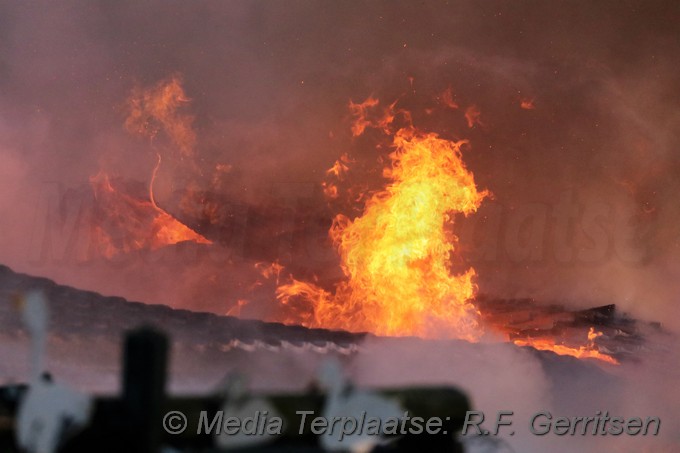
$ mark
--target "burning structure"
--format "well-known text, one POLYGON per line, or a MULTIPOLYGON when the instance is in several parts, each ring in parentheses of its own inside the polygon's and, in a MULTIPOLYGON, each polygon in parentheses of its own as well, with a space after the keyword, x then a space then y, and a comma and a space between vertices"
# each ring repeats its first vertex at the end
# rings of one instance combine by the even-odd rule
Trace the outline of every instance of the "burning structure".
MULTIPOLYGON (((168 21, 153 21, 161 6, 93 5, 74 29, 65 26, 76 14, 52 6, 56 40, 41 32, 26 39, 23 25, 48 21, 30 8, 3 5, 8 41, 0 83, 10 89, 0 96, 0 148, 7 191, 0 204, 8 214, 0 261, 17 271, 49 277, 62 284, 152 304, 148 307, 58 288, 49 297, 68 305, 61 293, 84 300, 80 309, 53 307, 57 329, 49 342, 64 358, 95 330, 96 350, 113 352, 112 339, 141 316, 168 329, 189 368, 174 368, 177 389, 194 389, 239 364, 263 387, 291 386, 301 378, 270 379, 266 374, 306 374, 322 355, 340 355, 353 377, 371 384, 460 384, 484 410, 513 410, 525 414, 548 407, 578 416, 584 411, 628 411, 632 415, 661 417, 663 427, 678 413, 651 403, 659 394, 641 391, 650 382, 672 382, 678 371, 664 364, 676 354, 677 207, 671 194, 677 187, 674 127, 677 92, 672 82, 678 55, 675 6, 565 5, 562 13, 526 2, 516 11, 501 3, 414 6, 407 3, 322 7, 304 2, 287 8, 257 4, 177 6, 168 21), (41 77, 33 69, 63 53, 72 64, 55 79, 41 77), (175 42, 174 27, 186 27, 196 42, 175 42), (478 380, 495 389, 492 402, 473 384, 478 380), (631 391, 647 397, 634 401, 612 396, 631 391), (447 362, 450 356, 471 365, 466 372, 447 362), (302 350, 293 367, 284 363, 293 350, 302 350), (93 47, 74 52, 73 42, 91 42, 93 47), (488 377, 510 368, 506 381, 488 377), (603 17, 613 26, 610 34, 599 27, 603 17), (402 358, 419 372, 394 364, 402 358), (506 395, 521 387, 523 400, 506 395), (619 36, 640 36, 633 45, 619 36), (537 390, 522 387, 524 375, 537 390), (327 40, 328 27, 338 36, 327 40)), ((526 451, 612 450, 606 439, 585 439, 576 447, 556 439, 536 439, 526 433, 506 442, 526 451)), ((76 363, 61 370, 85 388, 110 391, 115 362, 104 360, 101 367, 76 363)), ((46 285, 5 269, 4 295, 46 285)), ((9 308, 3 312, 7 345, 18 346, 24 339, 9 308)), ((640 439, 635 451, 678 447, 678 438, 640 439)), ((12 359, 10 367, 3 379, 21 377, 21 361, 12 359)))

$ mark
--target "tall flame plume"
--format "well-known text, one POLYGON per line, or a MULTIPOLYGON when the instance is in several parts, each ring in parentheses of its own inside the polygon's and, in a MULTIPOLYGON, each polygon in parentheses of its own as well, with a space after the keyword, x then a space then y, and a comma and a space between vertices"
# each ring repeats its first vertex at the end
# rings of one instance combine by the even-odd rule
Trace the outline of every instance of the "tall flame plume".
MULTIPOLYGON (((450 263, 457 239, 449 230, 455 213, 469 214, 475 211, 487 194, 477 190, 472 173, 465 168, 460 150, 466 141, 449 141, 433 133, 425 133, 408 124, 392 134, 392 151, 389 155, 389 163, 382 173, 388 182, 385 188, 373 194, 366 202, 361 216, 354 219, 337 215, 329 233, 340 254, 345 279, 330 292, 311 283, 294 280, 278 287, 277 297, 285 305, 292 306, 296 297, 311 303, 312 309, 304 314, 297 313, 295 321, 314 327, 336 328, 354 331, 368 331, 381 335, 416 335, 426 337, 451 337, 477 340, 482 334, 475 307, 471 302, 476 290, 473 280, 476 272, 471 268, 458 275, 451 274, 450 263)), ((379 103, 370 97, 364 104, 350 104, 357 118, 352 130, 356 136, 370 126, 387 133, 394 119, 394 103, 375 121, 366 118, 367 112, 379 103)))

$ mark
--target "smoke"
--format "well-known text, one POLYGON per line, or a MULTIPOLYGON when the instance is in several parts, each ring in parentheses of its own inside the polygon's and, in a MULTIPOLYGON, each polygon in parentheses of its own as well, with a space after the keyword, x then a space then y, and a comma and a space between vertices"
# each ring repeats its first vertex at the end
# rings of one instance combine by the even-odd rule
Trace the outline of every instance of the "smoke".
MULTIPOLYGON (((316 214, 317 236, 323 237, 332 217, 320 194, 325 171, 345 152, 375 166, 371 183, 380 182, 376 140, 352 140, 347 105, 371 97, 413 110, 415 125, 450 138, 470 140, 462 156, 479 187, 494 194, 473 216, 455 219, 462 268, 476 268, 480 292, 501 297, 525 296, 582 307, 614 303, 635 317, 662 322, 668 329, 679 330, 678 299, 680 292, 680 190, 679 125, 680 5, 676 2, 457 1, 447 2, 374 1, 370 2, 138 2, 132 1, 0 2, 0 263, 84 289, 178 307, 226 313, 241 299, 249 299, 240 314, 263 319, 274 311, 273 283, 253 289, 256 261, 289 260, 291 239, 283 233, 281 243, 258 243, 298 225, 287 213, 302 205, 316 214), (207 248, 189 244, 105 260, 89 256, 88 230, 80 218, 94 202, 87 181, 101 170, 145 186, 157 161, 150 142, 125 130, 126 102, 136 87, 152 87, 176 73, 181 76, 195 135, 193 169, 179 161, 161 165, 156 190, 159 205, 174 206, 173 194, 192 184, 209 187, 218 164, 230 169, 219 183, 226 218, 240 219, 223 236, 223 243, 207 248), (478 109, 479 119, 470 128, 464 112, 478 109), (448 88, 458 109, 448 107, 441 97, 448 88), (263 207, 252 216, 250 206, 263 207)), ((531 437, 524 425, 528 416, 540 409, 567 416, 588 416, 601 409, 629 417, 659 415, 665 435, 677 418, 677 347, 646 357, 642 365, 623 364, 613 376, 586 362, 530 353, 510 345, 457 345, 451 342, 425 343, 413 339, 366 343, 359 355, 343 359, 352 377, 367 385, 453 384, 470 393, 475 410, 513 410, 521 427, 509 442, 516 451, 656 451, 677 439, 616 439, 562 439, 531 437)), ((54 374, 85 389, 110 390, 115 384, 117 345, 108 340, 91 348, 75 342, 54 349, 54 374), (93 368, 85 372, 78 358, 91 349, 93 368)), ((312 374, 322 356, 293 353, 263 353, 255 361, 250 353, 231 353, 224 361, 254 377, 257 388, 294 388, 312 374)), ((203 391, 226 372, 221 361, 180 350, 174 357, 174 389, 203 391)), ((339 273, 336 256, 315 237, 304 244, 309 273, 328 279, 339 273)), ((0 343, 0 356, 22 363, 13 342, 0 343)), ((161 137, 154 145, 170 147, 172 142, 161 137)))
POLYGON ((605 370, 591 363, 518 348, 508 344, 482 344, 469 346, 464 343, 444 342, 423 342, 407 339, 391 342, 378 339, 364 343, 362 353, 348 364, 348 373, 365 386, 398 386, 444 384, 461 388, 470 396, 473 408, 485 413, 485 427, 493 431, 498 411, 513 411, 513 427, 495 439, 465 437, 471 452, 492 451, 532 452, 537 451, 571 452, 576 451, 592 452, 603 451, 673 451, 680 439, 672 426, 678 415, 676 405, 664 403, 678 400, 679 396, 672 383, 677 379, 678 367, 674 365, 677 349, 647 358, 643 366, 632 364, 605 370), (658 416, 666 425, 657 437, 645 436, 621 438, 613 436, 537 436, 530 433, 531 416, 542 411, 548 411, 555 417, 593 416, 598 412, 608 411, 610 416, 639 417, 658 416))
MULTIPOLYGON (((346 376, 360 388, 405 388, 417 386, 450 386, 460 389, 469 397, 472 410, 484 412, 485 420, 481 427, 493 431, 498 411, 511 411, 512 426, 500 426, 499 436, 475 436, 474 428, 463 438, 470 453, 493 452, 621 452, 675 452, 680 442, 676 428, 679 395, 675 385, 678 378, 677 349, 647 356, 642 364, 626 363, 618 367, 600 366, 593 362, 517 347, 511 344, 473 344, 462 341, 427 341, 411 338, 370 338, 360 344, 358 353, 338 356, 346 376), (569 435, 559 436, 553 433, 540 436, 531 433, 531 419, 534 414, 548 411, 554 417, 591 417, 607 412, 610 417, 659 417, 661 424, 658 436, 569 435)), ((278 351, 229 349, 177 340, 171 352, 168 394, 206 395, 218 388, 228 374, 237 373, 244 377, 253 394, 307 392, 322 365, 333 353, 283 349, 278 351)), ((87 348, 78 336, 50 337, 47 366, 56 381, 85 391, 100 394, 118 394, 121 388, 120 376, 122 359, 118 339, 101 336, 87 339, 87 348)), ((2 379, 20 381, 29 368, 28 338, 9 335, 0 345, 0 353, 5 358, 6 374, 2 379)))
MULTIPOLYGON (((343 152, 378 157, 373 146, 350 138, 347 105, 373 95, 388 103, 398 99, 413 110, 418 126, 452 137, 469 139, 472 147, 463 155, 478 184, 495 195, 477 214, 457 221, 463 259, 477 268, 481 292, 504 297, 523 295, 584 306, 613 302, 639 318, 662 320, 675 330, 680 259, 676 194, 678 190, 678 88, 676 83, 680 46, 674 22, 680 14, 677 5, 666 2, 518 3, 457 1, 449 3, 374 2, 363 4, 319 4, 303 1, 283 4, 203 2, 171 6, 158 2, 0 3, 0 133, 2 230, 0 260, 18 270, 49 276, 73 285, 176 306, 196 307, 191 288, 201 284, 201 264, 171 257, 168 271, 132 262, 111 266, 45 255, 45 235, 55 235, 50 209, 64 209, 63 196, 79 192, 99 170, 147 184, 155 161, 148 142, 125 131, 125 103, 134 87, 150 87, 176 73, 182 76, 197 139, 194 159, 205 178, 192 181, 205 186, 219 163, 232 168, 221 183, 222 193, 234 205, 281 199, 280 188, 305 185, 301 196, 326 217, 318 186, 325 171, 343 152), (446 109, 436 98, 449 87, 459 110, 446 109), (479 110, 479 122, 468 128, 465 111, 479 110), (145 275, 139 285, 127 285, 130 275, 145 275), (174 277, 185 285, 166 283, 174 277)), ((158 185, 159 203, 171 204, 173 191, 183 190, 182 169, 162 165, 158 185)), ((212 294, 201 308, 221 312, 232 297, 212 294)), ((224 269, 234 275, 251 262, 236 259, 224 269)), ((218 280, 219 261, 206 274, 218 280)), ((217 287, 217 292, 234 290, 236 283, 217 287)), ((84 233, 63 232, 61 241, 84 233)), ((270 229, 283 228, 271 219, 270 229)))

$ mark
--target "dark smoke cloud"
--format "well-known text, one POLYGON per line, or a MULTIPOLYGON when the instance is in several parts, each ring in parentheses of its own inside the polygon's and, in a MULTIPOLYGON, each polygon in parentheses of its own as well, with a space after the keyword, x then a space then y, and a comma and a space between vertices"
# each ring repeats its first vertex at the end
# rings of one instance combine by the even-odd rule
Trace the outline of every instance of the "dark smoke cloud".
MULTIPOLYGON (((677 35, 680 7, 672 2, 371 2, 361 3, 327 2, 42 2, 4 2, 0 2, 0 228, 0 260, 22 271, 47 275, 74 285, 172 305, 192 306, 191 297, 199 292, 164 285, 170 275, 185 277, 189 286, 201 285, 201 270, 181 262, 166 272, 146 270, 146 283, 125 289, 126 276, 141 273, 139 266, 98 269, 29 259, 40 246, 46 215, 43 200, 87 184, 88 177, 102 169, 127 178, 147 182, 155 160, 148 143, 126 133, 124 102, 134 85, 149 86, 173 74, 181 74, 196 122, 199 163, 205 171, 220 162, 234 166, 224 189, 231 199, 250 203, 292 184, 321 182, 324 170, 344 151, 371 157, 374 146, 349 139, 347 103, 375 95, 385 102, 400 98, 403 105, 422 112, 422 108, 436 106, 433 115, 416 114, 417 124, 453 138, 468 138, 472 146, 464 155, 479 184, 495 195, 477 214, 460 221, 462 255, 480 271, 480 291, 503 296, 529 295, 543 299, 568 300, 580 305, 615 302, 638 317, 663 320, 675 328, 680 264, 678 128, 680 40, 677 35), (450 86, 461 109, 449 112, 436 102, 436 96, 450 86), (480 108, 482 125, 468 128, 462 111, 473 104, 480 108), (534 110, 520 109, 521 100, 533 100, 534 110)), ((160 181, 182 180, 167 167, 161 170, 160 181)), ((212 265, 209 278, 219 279, 220 265, 212 265)), ((236 262, 224 272, 240 272, 241 263, 236 262)), ((228 293, 231 284, 218 288, 228 293)))

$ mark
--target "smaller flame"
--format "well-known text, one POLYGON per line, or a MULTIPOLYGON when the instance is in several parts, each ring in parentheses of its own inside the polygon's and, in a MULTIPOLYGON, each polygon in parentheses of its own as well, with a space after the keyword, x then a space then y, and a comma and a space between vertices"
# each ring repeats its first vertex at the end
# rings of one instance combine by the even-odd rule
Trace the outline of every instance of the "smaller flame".
POLYGON ((324 195, 327 199, 332 200, 338 198, 338 187, 334 184, 330 182, 322 182, 322 187, 324 195))
POLYGON ((367 127, 371 127, 381 130, 386 134, 390 134, 390 126, 395 118, 395 113, 394 109, 396 105, 397 101, 384 108, 381 115, 374 117, 371 112, 378 106, 379 102, 378 98, 369 97, 364 102, 357 104, 351 101, 349 103, 350 112, 355 119, 351 127, 352 135, 357 137, 363 134, 367 127))
POLYGON ((449 87, 441 94, 439 98, 440 100, 443 104, 451 109, 458 109, 459 105, 455 102, 454 97, 454 95, 451 87, 449 87))
POLYGON ((471 128, 477 125, 484 126, 480 118, 482 113, 476 105, 471 105, 466 109, 465 114, 465 119, 466 117, 468 127, 471 128))
POLYGON ((590 327, 587 337, 587 343, 576 348, 556 343, 555 339, 551 338, 533 338, 517 339, 512 342, 519 346, 529 346, 539 350, 552 351, 559 355, 567 355, 579 358, 594 358, 608 363, 617 365, 619 362, 609 355, 601 353, 595 344, 595 340, 599 337, 603 335, 603 333, 595 330, 594 327, 590 327))
POLYGON ((533 99, 527 98, 522 98, 520 101, 520 107, 523 109, 527 110, 531 110, 535 109, 535 107, 533 99))
POLYGON ((204 244, 211 244, 209 240, 194 231, 157 206, 150 200, 140 199, 116 189, 112 184, 107 174, 101 172, 90 179, 97 204, 97 210, 93 227, 93 232, 98 242, 97 246, 100 253, 107 258, 111 258, 116 255, 144 249, 155 250, 165 246, 185 241, 191 241, 204 244))
POLYGON ((277 285, 279 284, 280 275, 284 268, 285 267, 276 261, 272 263, 259 262, 254 265, 256 269, 265 279, 269 279, 275 276, 277 285))
POLYGON ((125 126, 128 131, 154 139, 162 129, 172 141, 177 146, 183 156, 191 156, 196 142, 196 135, 192 127, 193 119, 191 115, 180 113, 180 108, 191 100, 186 95, 183 88, 181 79, 176 75, 166 80, 160 82, 154 87, 144 90, 138 87, 134 89, 127 102, 129 114, 125 122, 125 126))
POLYGON ((246 299, 239 299, 235 302, 237 303, 226 312, 226 316, 230 316, 239 317, 241 316, 241 312, 244 306, 249 305, 250 301, 246 299))
POLYGON ((349 169, 349 164, 351 160, 346 152, 334 163, 334 165, 326 171, 326 175, 333 175, 338 178, 345 174, 349 169))

